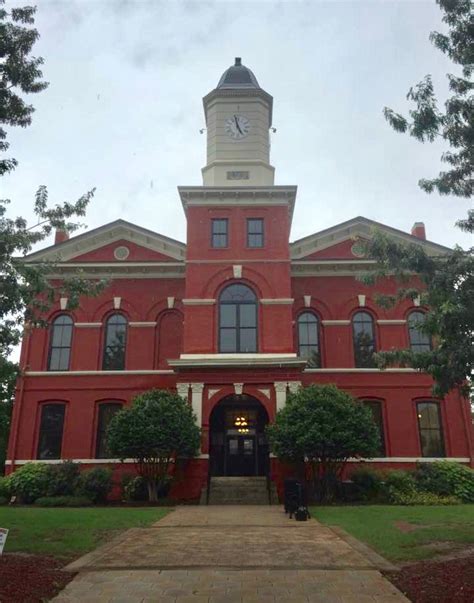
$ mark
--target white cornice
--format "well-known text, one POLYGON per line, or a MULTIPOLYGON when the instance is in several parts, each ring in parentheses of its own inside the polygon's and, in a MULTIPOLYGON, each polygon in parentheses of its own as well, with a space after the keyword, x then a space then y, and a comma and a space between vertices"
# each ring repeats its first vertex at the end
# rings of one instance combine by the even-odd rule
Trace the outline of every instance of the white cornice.
POLYGON ((421 246, 430 254, 435 255, 442 255, 452 250, 432 242, 420 239, 412 235, 391 227, 363 217, 359 216, 350 220, 313 234, 298 240, 290 244, 291 256, 294 259, 301 259, 307 256, 345 241, 360 238, 370 239, 372 237, 374 230, 379 230, 402 243, 409 243, 421 246))
POLYGON ((260 99, 269 106, 269 115, 268 128, 270 128, 272 121, 273 101, 273 97, 264 90, 260 88, 252 88, 217 88, 208 93, 203 99, 203 104, 206 122, 207 125, 207 112, 209 107, 215 102, 224 99, 232 99, 237 98, 243 102, 247 98, 250 100, 260 99))
POLYGON ((213 367, 217 368, 222 367, 243 367, 292 367, 301 368, 306 365, 306 361, 300 358, 295 354, 286 354, 258 353, 256 354, 182 354, 178 360, 168 360, 169 365, 177 369, 213 367))
POLYGON ((297 186, 289 186, 225 187, 179 186, 178 190, 185 213, 187 213, 187 208, 191 206, 249 206, 253 207, 258 206, 284 205, 288 206, 290 217, 290 224, 292 219, 297 190, 297 186))
POLYGON ((363 260, 355 258, 350 260, 345 259, 317 260, 291 260, 291 277, 309 277, 314 276, 318 277, 331 276, 351 276, 355 277, 369 270, 377 264, 372 260, 363 260))
POLYGON ((154 278, 158 279, 175 278, 185 278, 185 266, 184 262, 120 262, 113 263, 101 262, 61 262, 55 264, 51 267, 51 271, 48 275, 49 278, 59 278, 80 273, 81 278, 96 279, 107 278, 124 279, 145 279, 154 278))
POLYGON ((387 373, 418 373, 422 371, 412 368, 387 368, 383 369, 373 368, 306 368, 305 371, 307 373, 380 373, 378 374, 387 373))
MULTIPOLYGON (((90 252, 117 241, 123 240, 128 241, 176 260, 184 260, 186 253, 186 245, 160 234, 122 220, 113 222, 83 233, 61 243, 36 252, 26 256, 25 262, 66 262, 76 257, 90 252)), ((117 260, 116 264, 121 264, 121 260, 117 260)))
POLYGON ((24 375, 31 377, 47 377, 52 376, 56 377, 61 376, 69 377, 76 376, 102 376, 107 375, 108 377, 112 376, 137 375, 150 375, 169 374, 173 374, 174 370, 75 370, 71 371, 25 371, 24 375))

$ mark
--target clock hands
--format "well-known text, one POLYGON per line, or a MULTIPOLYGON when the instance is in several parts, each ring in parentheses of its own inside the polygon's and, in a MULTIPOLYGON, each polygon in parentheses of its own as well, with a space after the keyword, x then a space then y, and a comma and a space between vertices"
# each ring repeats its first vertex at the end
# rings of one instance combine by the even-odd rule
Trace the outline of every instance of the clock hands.
POLYGON ((234 120, 237 128, 240 134, 244 134, 243 133, 239 125, 239 123, 236 115, 234 115, 234 120))

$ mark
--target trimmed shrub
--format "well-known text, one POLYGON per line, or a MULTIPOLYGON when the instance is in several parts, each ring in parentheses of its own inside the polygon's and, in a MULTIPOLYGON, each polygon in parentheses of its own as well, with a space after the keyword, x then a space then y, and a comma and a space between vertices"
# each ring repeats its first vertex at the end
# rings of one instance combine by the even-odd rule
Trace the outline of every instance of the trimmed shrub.
POLYGON ((77 492, 80 496, 84 496, 96 503, 106 502, 108 495, 112 488, 112 473, 111 469, 97 467, 90 470, 84 471, 81 473, 78 484, 77 492))
POLYGON ((355 487, 355 495, 359 500, 372 501, 380 498, 383 488, 383 484, 382 475, 378 472, 372 469, 364 467, 361 467, 353 472, 350 477, 355 487))
POLYGON ((454 496, 465 503, 474 503, 474 471, 468 467, 452 461, 437 461, 432 463, 420 463, 415 474, 418 487, 420 490, 443 496, 454 496))
POLYGON ((4 477, 0 477, 0 497, 4 498, 9 499, 11 495, 11 476, 6 476, 4 477))
POLYGON ((89 506, 93 504, 89 498, 81 496, 50 496, 46 497, 41 497, 35 500, 35 505, 43 507, 76 507, 89 506))
POLYGON ((401 498, 399 497, 414 497, 417 493, 416 482, 412 473, 400 470, 394 470, 386 473, 384 480, 384 492, 389 502, 396 504, 403 504, 398 502, 401 498))
POLYGON ((392 503, 399 505, 453 505, 460 504, 461 501, 457 498, 453 496, 441 496, 428 492, 417 492, 406 494, 399 492, 394 492, 392 495, 392 503))
POLYGON ((69 496, 74 494, 77 488, 80 474, 79 465, 71 461, 67 460, 60 464, 48 466, 48 486, 46 495, 49 497, 64 496, 69 496))
POLYGON ((11 490, 11 494, 18 497, 19 501, 26 504, 34 502, 38 498, 47 494, 48 486, 49 467, 45 464, 41 463, 27 463, 9 476, 11 490))
POLYGON ((148 500, 148 490, 147 485, 143 477, 139 476, 135 476, 131 474, 125 474, 122 478, 121 482, 123 498, 128 501, 144 501, 148 500))

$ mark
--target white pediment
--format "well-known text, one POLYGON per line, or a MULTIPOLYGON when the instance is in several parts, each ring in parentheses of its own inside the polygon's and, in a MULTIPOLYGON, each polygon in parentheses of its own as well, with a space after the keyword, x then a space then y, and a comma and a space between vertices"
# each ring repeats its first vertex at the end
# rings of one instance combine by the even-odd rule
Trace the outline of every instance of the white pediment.
POLYGON ((69 262, 78 257, 101 248, 111 243, 122 240, 128 241, 145 248, 167 256, 173 260, 184 261, 186 254, 186 245, 180 242, 123 220, 118 220, 83 233, 59 244, 50 246, 42 250, 32 253, 25 257, 26 262, 69 262))
POLYGON ((442 255, 452 250, 444 246, 429 241, 423 240, 410 234, 360 216, 353 219, 295 241, 290 244, 291 260, 301 260, 310 255, 328 248, 348 240, 355 240, 358 238, 370 239, 375 230, 381 231, 401 243, 421 245, 429 255, 442 255))

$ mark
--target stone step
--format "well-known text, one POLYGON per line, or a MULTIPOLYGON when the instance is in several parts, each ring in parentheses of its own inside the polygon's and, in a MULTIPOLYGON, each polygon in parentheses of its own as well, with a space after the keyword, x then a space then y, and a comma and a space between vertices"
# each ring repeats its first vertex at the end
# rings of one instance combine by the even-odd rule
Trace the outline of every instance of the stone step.
POLYGON ((248 484, 252 484, 257 485, 266 484, 268 478, 259 476, 258 477, 250 476, 224 477, 218 476, 216 477, 212 477, 212 484, 216 485, 220 484, 225 485, 233 484, 231 485, 248 484))
MULTIPOLYGON (((240 477, 212 477, 210 482, 209 499, 208 504, 213 505, 266 505, 270 504, 266 477, 238 476, 240 477)), ((273 483, 271 483, 271 497, 273 504, 277 503, 276 491, 273 483)), ((204 488, 201 498, 201 504, 205 504, 207 493, 204 488)))

